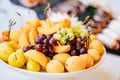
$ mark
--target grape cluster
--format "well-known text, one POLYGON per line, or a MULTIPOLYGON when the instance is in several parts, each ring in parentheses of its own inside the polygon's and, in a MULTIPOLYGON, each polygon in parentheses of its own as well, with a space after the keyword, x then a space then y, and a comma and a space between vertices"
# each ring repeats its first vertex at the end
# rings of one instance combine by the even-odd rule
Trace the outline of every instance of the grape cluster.
POLYGON ((72 41, 73 40, 75 36, 72 30, 73 29, 66 28, 62 28, 58 31, 56 31, 58 32, 54 34, 53 37, 54 38, 59 41, 62 45, 66 44, 67 41, 72 41))
POLYGON ((73 56, 79 55, 82 54, 87 53, 87 48, 85 46, 85 42, 87 41, 87 37, 85 36, 81 36, 83 37, 75 37, 75 39, 66 43, 67 44, 71 45, 71 50, 69 52, 70 55, 73 56))
POLYGON ((36 50, 41 52, 45 54, 47 56, 51 57, 55 54, 53 50, 53 46, 57 45, 57 40, 56 40, 51 36, 53 35, 49 35, 41 34, 39 35, 37 35, 39 36, 35 38, 35 45, 36 43, 35 48, 36 50))

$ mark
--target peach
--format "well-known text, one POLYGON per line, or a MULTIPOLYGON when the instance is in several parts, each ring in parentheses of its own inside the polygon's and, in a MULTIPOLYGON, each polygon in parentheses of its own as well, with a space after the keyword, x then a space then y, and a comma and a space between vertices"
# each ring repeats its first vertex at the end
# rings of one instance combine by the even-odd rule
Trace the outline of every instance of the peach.
POLYGON ((26 32, 24 32, 20 35, 19 40, 19 44, 20 48, 24 48, 22 47, 26 46, 30 44, 29 42, 28 33, 26 32))
POLYGON ((57 53, 63 53, 68 52, 71 48, 71 46, 69 45, 63 45, 61 46, 54 46, 54 51, 57 53))
POLYGON ((66 53, 59 53, 55 55, 55 57, 54 55, 52 59, 55 60, 57 60, 60 61, 64 66, 66 61, 70 56, 70 55, 66 53))
POLYGON ((23 32, 22 29, 18 29, 20 30, 12 30, 10 33, 10 39, 17 42, 19 41, 19 38, 22 32, 23 32))
POLYGON ((29 41, 31 45, 35 45, 34 39, 37 37, 37 32, 35 28, 32 28, 29 33, 29 41))

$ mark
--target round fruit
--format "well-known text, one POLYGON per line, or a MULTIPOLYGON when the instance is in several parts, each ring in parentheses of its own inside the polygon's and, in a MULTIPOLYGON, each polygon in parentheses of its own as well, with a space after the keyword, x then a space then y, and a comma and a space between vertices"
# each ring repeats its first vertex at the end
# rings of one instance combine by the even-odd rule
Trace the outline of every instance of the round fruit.
POLYGON ((92 56, 94 60, 94 61, 98 61, 100 58, 100 53, 95 49, 88 49, 88 54, 92 56))
POLYGON ((25 58, 23 53, 15 52, 11 54, 10 55, 8 58, 8 64, 12 66, 19 67, 20 67, 24 66, 25 62, 25 58))
POLYGON ((98 50, 100 54, 103 54, 104 50, 102 43, 98 40, 94 40, 90 43, 89 47, 90 49, 94 49, 98 50))
POLYGON ((56 60, 51 60, 51 61, 47 63, 46 70, 48 73, 59 73, 64 72, 64 66, 62 65, 63 64, 56 60))
POLYGON ((57 60, 60 61, 64 66, 66 61, 70 56, 70 55, 66 53, 60 53, 56 54, 54 57, 53 55, 53 60, 57 60))
POLYGON ((86 68, 92 67, 94 64, 94 60, 92 56, 88 54, 81 54, 80 57, 83 58, 84 61, 85 59, 86 65, 87 63, 86 68))
POLYGON ((17 52, 25 54, 23 53, 25 52, 21 49, 17 49, 16 53, 17 52))
POLYGON ((68 72, 71 72, 83 70, 86 68, 86 63, 85 62, 81 57, 77 56, 71 56, 73 57, 69 57, 66 62, 65 64, 65 68, 66 68, 68 72))
POLYGON ((14 52, 14 50, 12 48, 8 47, 2 47, 4 48, 0 48, 0 59, 4 60, 2 61, 8 62, 8 58, 10 54, 14 52))
POLYGON ((27 64, 27 70, 39 72, 41 67, 40 66, 38 63, 32 60, 29 60, 27 64))

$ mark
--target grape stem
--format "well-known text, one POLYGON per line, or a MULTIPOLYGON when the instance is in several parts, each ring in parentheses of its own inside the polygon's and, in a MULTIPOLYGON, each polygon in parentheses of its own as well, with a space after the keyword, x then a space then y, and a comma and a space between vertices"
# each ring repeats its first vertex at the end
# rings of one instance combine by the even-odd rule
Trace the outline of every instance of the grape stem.
POLYGON ((92 30, 89 29, 91 23, 90 20, 90 16, 87 16, 84 20, 82 24, 87 26, 86 27, 86 28, 88 32, 88 34, 86 42, 86 48, 88 49, 90 41, 90 35, 92 34, 92 30))

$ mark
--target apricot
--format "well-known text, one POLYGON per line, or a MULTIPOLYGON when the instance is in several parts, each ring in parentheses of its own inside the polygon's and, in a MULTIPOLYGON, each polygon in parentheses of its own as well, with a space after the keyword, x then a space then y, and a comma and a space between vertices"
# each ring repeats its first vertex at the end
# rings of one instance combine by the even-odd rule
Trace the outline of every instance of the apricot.
POLYGON ((46 71, 49 73, 59 73, 64 72, 64 66, 62 65, 63 64, 56 60, 51 60, 51 61, 47 63, 46 67, 46 71))
POLYGON ((65 68, 66 68, 68 72, 71 72, 83 70, 86 68, 86 63, 85 62, 81 57, 77 56, 71 56, 73 57, 69 57, 66 62, 65 64, 65 68))
POLYGON ((92 56, 95 62, 96 61, 100 60, 100 53, 95 49, 88 49, 88 54, 92 56))
POLYGON ((90 49, 94 49, 99 50, 97 51, 101 54, 105 53, 104 52, 103 44, 98 40, 94 40, 90 43, 89 48, 90 49))
POLYGON ((86 68, 92 67, 94 64, 94 60, 92 56, 88 54, 81 54, 80 57, 83 58, 84 61, 85 59, 86 65, 87 63, 86 68))

